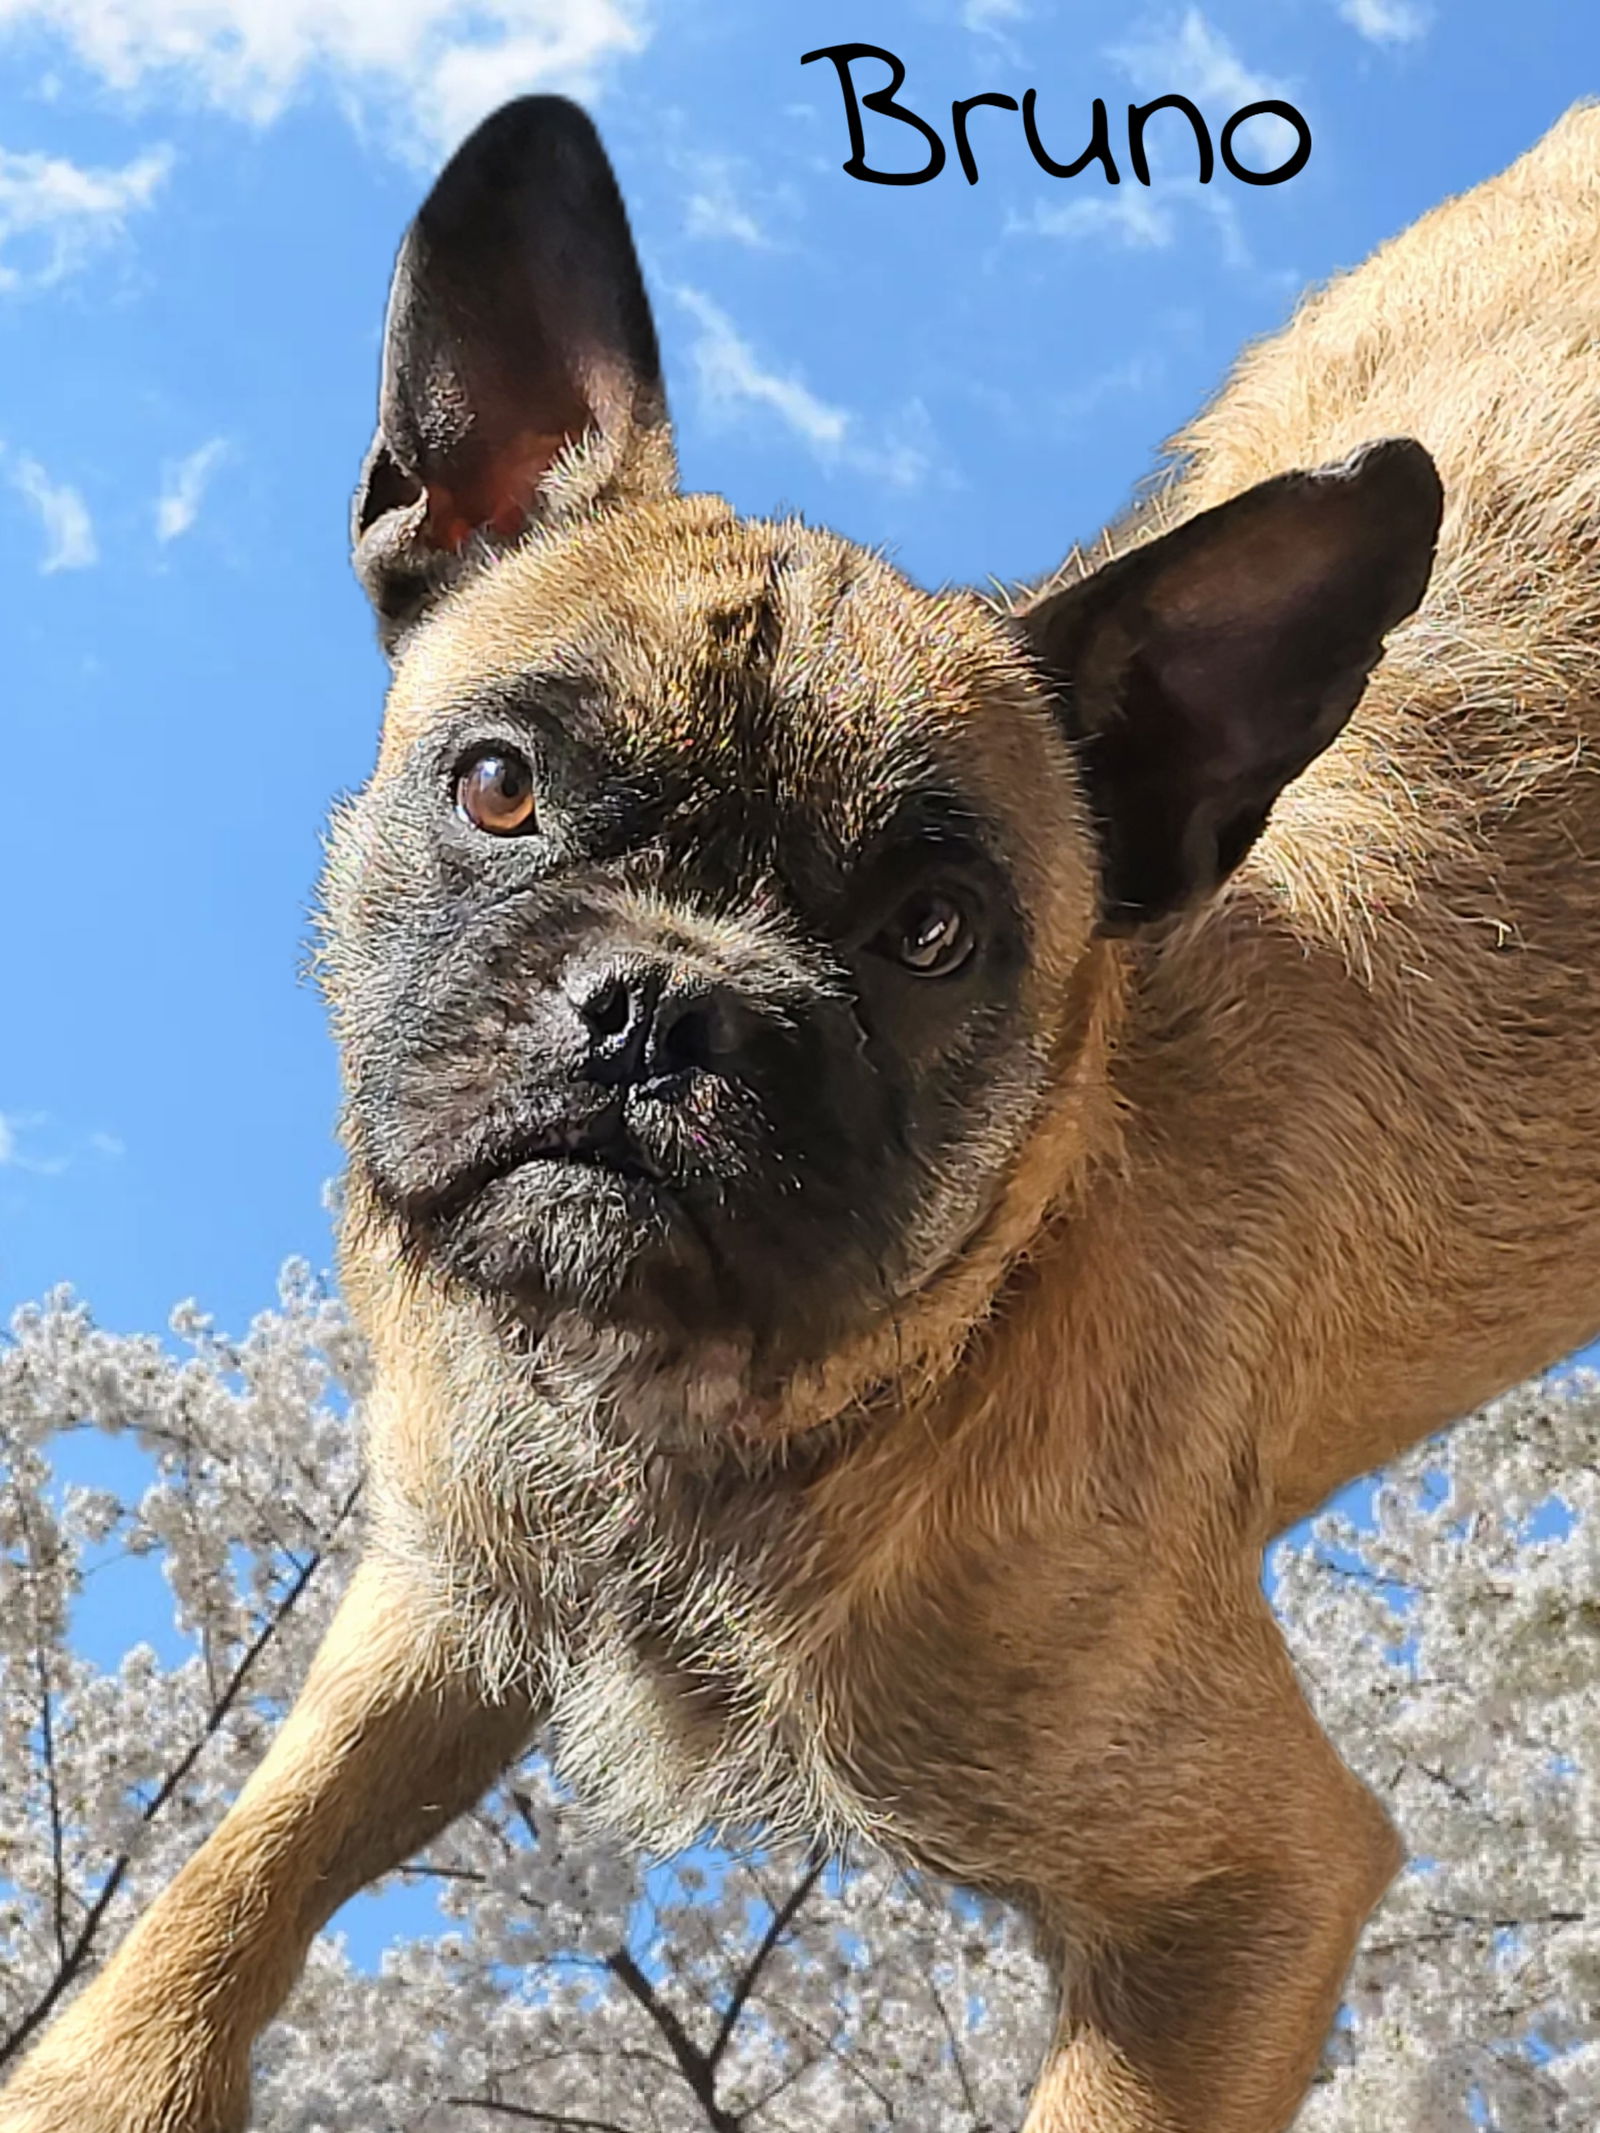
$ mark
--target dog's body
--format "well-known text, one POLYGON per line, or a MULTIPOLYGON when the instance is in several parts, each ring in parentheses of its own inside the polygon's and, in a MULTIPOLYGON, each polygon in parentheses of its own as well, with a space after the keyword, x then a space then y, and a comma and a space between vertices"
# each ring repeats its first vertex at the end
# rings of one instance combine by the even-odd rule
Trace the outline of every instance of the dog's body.
POLYGON ((330 869, 328 974, 351 1088, 345 1282, 373 1350, 370 1549, 301 1704, 230 1818, 0 2100, 3 2133, 228 2133, 244 2119, 247 2051, 328 1912, 468 1804, 551 1713, 569 1772, 628 1827, 658 1840, 752 1817, 878 1837, 941 1872, 1024 1903, 1063 1971, 1063 2017, 1029 2125, 1054 2133, 1275 2133, 1312 2072, 1357 1930, 1397 1862, 1387 1820, 1316 1729, 1259 1590, 1263 1544, 1337 1485, 1585 1339, 1600 1325, 1600 797, 1595 642, 1600 625, 1600 113, 1577 113, 1504 177, 1429 217, 1256 351, 1185 440, 1182 472, 1109 569, 1049 588, 1014 622, 967 594, 926 596, 842 541, 674 496, 642 292, 623 273, 570 348, 539 314, 541 420, 512 424, 517 482, 431 419, 394 324, 467 373, 451 310, 446 216, 424 231, 397 284, 382 427, 361 506, 364 572, 403 651, 374 787, 340 820, 330 869), (915 849, 960 853, 957 889, 920 892, 900 965, 927 970, 970 900, 980 945, 947 972, 934 1019, 844 908, 908 797, 947 809, 915 849), (474 826, 511 824, 525 796, 506 719, 521 723, 565 857, 434 824, 426 782, 444 765, 474 826), (1226 732, 1180 792, 1149 740, 1132 771, 1105 736, 1153 702, 1226 732), (568 1052, 628 1110, 628 1159, 525 1088, 568 1052), (1306 732, 1239 787, 1237 700, 1271 684, 1306 732), (671 1049, 673 1103, 633 1064, 614 1067, 655 957, 639 1045, 671 1049), (1448 501, 1425 606, 1438 492, 1415 449, 1346 456, 1380 435, 1421 439, 1448 501), (627 766, 595 828, 593 752, 627 766), (489 569, 465 537, 488 525, 511 546, 489 569), (1260 619, 1263 556, 1288 589, 1260 619))

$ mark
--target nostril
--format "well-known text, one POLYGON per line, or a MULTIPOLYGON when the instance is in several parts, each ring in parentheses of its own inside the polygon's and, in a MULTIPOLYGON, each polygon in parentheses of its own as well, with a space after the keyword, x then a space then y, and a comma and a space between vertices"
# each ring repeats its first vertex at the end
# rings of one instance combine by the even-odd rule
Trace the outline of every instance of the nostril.
POLYGON ((596 1036, 619 1036, 628 1028, 632 1013, 632 1002, 628 986, 621 976, 613 974, 602 979, 583 1001, 580 1010, 584 1020, 596 1036))
POLYGON ((693 1070, 724 1072, 741 1050, 743 1023, 732 1002, 721 992, 664 1002, 658 1013, 653 1049, 656 1072, 665 1075, 693 1070))
POLYGON ((707 1070, 715 1064, 717 1050, 710 1013, 703 1006, 682 1009, 668 1026, 659 1030, 657 1047, 661 1072, 668 1073, 696 1069, 707 1070))
POLYGON ((655 960, 627 957, 575 966, 567 975, 562 988, 582 1028, 578 1040, 583 1056, 575 1069, 586 1079, 617 1085, 648 1081, 669 1081, 696 1073, 726 1075, 737 1070, 754 1033, 754 1013, 732 990, 655 960))

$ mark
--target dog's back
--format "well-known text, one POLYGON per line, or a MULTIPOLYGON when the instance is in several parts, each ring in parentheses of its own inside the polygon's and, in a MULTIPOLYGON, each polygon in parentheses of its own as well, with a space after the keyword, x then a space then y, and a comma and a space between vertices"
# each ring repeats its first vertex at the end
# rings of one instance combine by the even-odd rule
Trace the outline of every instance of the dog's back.
POLYGON ((1397 633, 1347 732, 1285 794, 1224 909, 1165 959, 1128 1072, 1183 1140, 1231 1148, 1231 1184, 1276 1208, 1251 1249, 1267 1315, 1302 1338, 1317 1387, 1288 1425, 1278 1477, 1280 1516, 1298 1514, 1343 1478, 1593 1335, 1600 1311, 1600 773, 1600 107, 1580 106, 1501 177, 1443 205, 1304 305, 1286 331, 1248 353, 1215 403, 1177 441, 1180 475, 1156 514, 1187 516, 1286 466, 1322 463, 1381 433, 1417 436, 1438 462, 1448 506, 1426 603, 1397 633), (1166 1016, 1213 1002, 1188 1092, 1176 1095, 1166 1016), (1300 1241, 1318 1229, 1315 1270, 1300 1241))
MULTIPOLYGON (((1406 907, 1409 888, 1452 833, 1463 849, 1498 843, 1510 804, 1548 816, 1557 805, 1585 814, 1586 770, 1577 753, 1600 725, 1595 685, 1600 603, 1600 106, 1580 106, 1503 175, 1435 209, 1352 273, 1307 299, 1286 331, 1246 354, 1220 398, 1177 441, 1182 511, 1202 510, 1284 466, 1333 460, 1375 434, 1415 435, 1429 447, 1445 484, 1446 512, 1431 584, 1421 611, 1391 637, 1387 655, 1347 735, 1282 798, 1275 845, 1295 903, 1358 940, 1379 914, 1406 907)), ((1579 869, 1564 870, 1547 919, 1582 924, 1579 869)), ((1508 880, 1509 922, 1533 926, 1545 910, 1535 884, 1508 880)), ((1600 786, 1588 813, 1600 825, 1600 786)))

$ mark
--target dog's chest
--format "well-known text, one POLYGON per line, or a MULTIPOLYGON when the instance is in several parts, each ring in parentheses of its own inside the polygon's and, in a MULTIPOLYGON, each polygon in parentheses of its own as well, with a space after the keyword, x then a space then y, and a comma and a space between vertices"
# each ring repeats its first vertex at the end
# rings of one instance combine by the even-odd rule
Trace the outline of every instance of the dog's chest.
MULTIPOLYGON (((833 1453, 824 1445, 766 1464, 717 1456, 709 1433, 637 1428, 640 1407, 612 1377, 601 1398, 541 1419, 516 1456, 517 1489, 537 1585, 522 1616, 535 1641, 526 1656, 547 1690, 558 1766, 596 1816, 658 1849, 688 1843, 708 1827, 776 1829, 837 1840, 866 1831, 965 1878, 985 1878, 1002 1763, 1016 1764, 1016 1706, 1027 1702, 993 1666, 983 1618, 1014 1612, 1004 1595, 980 1590, 954 1565, 937 1565, 894 1605, 846 1596, 879 1588, 877 1577, 852 1577, 821 1529, 817 1501, 833 1453)), ((875 1552, 870 1521, 856 1523, 852 1550, 875 1552)), ((662 1421, 660 1381, 650 1388, 662 1421)))
POLYGON ((631 1534, 601 1563, 565 1566, 548 1662, 558 1766, 597 1816, 658 1849, 682 1847, 710 1827, 735 1834, 753 1829, 836 1844, 865 1835, 958 1879, 990 1883, 1022 1746, 1016 1732, 1028 1700, 988 1665, 983 1641, 962 1638, 960 1592, 945 1595, 947 1606, 851 1610, 815 1575, 815 1539, 803 1490, 746 1491, 729 1501, 684 1487, 640 1506, 631 1534))
POLYGON ((706 1827, 776 1826, 797 1834, 839 1822, 844 1802, 816 1714, 823 1699, 781 1601, 786 1566, 798 1553, 804 1521, 790 1498, 732 1495, 649 1462, 630 1503, 611 1506, 605 1549, 556 1548, 550 1566, 544 1671, 550 1686, 557 1762, 595 1813, 657 1847, 687 1842, 706 1827))

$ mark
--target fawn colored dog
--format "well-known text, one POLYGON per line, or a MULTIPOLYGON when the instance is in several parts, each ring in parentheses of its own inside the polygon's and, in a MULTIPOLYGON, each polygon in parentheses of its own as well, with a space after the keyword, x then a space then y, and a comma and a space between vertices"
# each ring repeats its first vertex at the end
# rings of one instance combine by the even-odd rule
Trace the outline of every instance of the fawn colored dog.
POLYGON ((1317 1728, 1260 1589, 1263 1545, 1339 1485, 1577 1344, 1600 1325, 1600 112, 1577 111, 1507 174, 1433 213, 1247 356, 1138 520, 1025 602, 923 591, 843 539, 678 493, 652 320, 609 166, 581 113, 548 98, 508 106, 466 143, 405 240, 390 307, 378 432, 356 504, 357 560, 396 666, 376 776, 336 821, 326 891, 325 977, 346 1072, 344 1282, 372 1351, 367 1552, 301 1698, 238 1804, 0 2097, 2 2133, 234 2133, 247 2122, 249 2052, 332 1910, 467 1808, 548 1719, 564 1769, 626 1829, 660 1841, 749 1822, 874 1839, 1028 1910, 1060 1974, 1060 2020, 1028 2120, 1035 2133, 1276 2133, 1309 2083, 1359 1929, 1400 1856, 1388 1819, 1317 1728))

